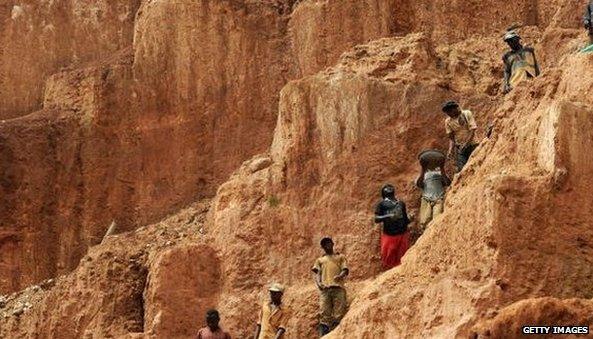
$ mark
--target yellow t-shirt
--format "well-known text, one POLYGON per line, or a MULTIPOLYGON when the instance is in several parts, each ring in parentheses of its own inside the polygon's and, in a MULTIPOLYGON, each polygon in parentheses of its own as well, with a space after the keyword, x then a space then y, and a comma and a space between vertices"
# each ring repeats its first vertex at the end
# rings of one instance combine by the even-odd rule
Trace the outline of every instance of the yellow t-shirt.
POLYGON ((535 63, 536 65, 534 53, 530 51, 523 50, 509 56, 509 61, 511 64, 511 68, 512 72, 510 77, 509 82, 512 88, 516 87, 520 82, 530 77, 536 77, 535 63))
POLYGON ((283 308, 273 305, 269 302, 264 302, 260 314, 260 319, 258 323, 261 327, 260 332, 258 339, 274 339, 279 329, 281 328, 285 330, 287 329, 287 314, 283 308))
POLYGON ((448 117, 446 118, 445 123, 446 133, 454 135, 456 145, 472 144, 475 143, 474 139, 471 135, 471 131, 477 129, 477 125, 472 112, 468 110, 463 110, 461 114, 455 119, 448 117))
POLYGON ((329 287, 343 287, 344 285, 343 281, 337 281, 333 278, 342 272, 342 270, 347 269, 346 259, 343 255, 339 254, 335 254, 331 255, 325 255, 317 259, 314 264, 313 270, 321 273, 321 281, 324 286, 329 287))

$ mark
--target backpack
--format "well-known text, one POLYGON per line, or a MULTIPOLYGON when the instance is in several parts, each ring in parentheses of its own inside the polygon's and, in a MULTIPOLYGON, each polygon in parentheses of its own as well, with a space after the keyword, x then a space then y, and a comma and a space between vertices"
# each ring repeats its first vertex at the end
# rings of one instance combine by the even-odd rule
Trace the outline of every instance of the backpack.
POLYGON ((384 200, 388 203, 386 205, 387 209, 386 214, 392 214, 394 215, 393 220, 401 219, 404 217, 403 204, 399 201, 394 201, 387 199, 384 200))

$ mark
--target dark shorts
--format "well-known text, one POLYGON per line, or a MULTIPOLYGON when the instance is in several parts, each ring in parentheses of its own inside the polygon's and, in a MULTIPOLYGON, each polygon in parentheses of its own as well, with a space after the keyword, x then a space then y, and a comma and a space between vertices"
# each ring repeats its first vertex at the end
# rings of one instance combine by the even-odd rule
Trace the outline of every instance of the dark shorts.
POLYGON ((457 170, 458 172, 462 170, 463 168, 467 163, 468 162, 471 155, 477 147, 479 145, 475 144, 472 144, 462 149, 458 149, 456 159, 457 170))

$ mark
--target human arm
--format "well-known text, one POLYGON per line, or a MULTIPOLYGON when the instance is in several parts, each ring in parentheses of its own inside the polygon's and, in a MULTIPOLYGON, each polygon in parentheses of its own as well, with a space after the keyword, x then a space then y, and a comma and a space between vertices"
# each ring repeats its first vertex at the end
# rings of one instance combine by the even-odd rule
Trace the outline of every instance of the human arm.
POLYGON ((383 215, 384 211, 381 205, 381 203, 379 203, 376 208, 375 211, 375 217, 374 219, 375 223, 380 223, 385 221, 391 218, 393 218, 393 214, 389 214, 383 215))
POLYGON ((345 277, 349 275, 349 269, 347 265, 346 260, 344 256, 341 256, 341 269, 339 274, 334 277, 334 278, 336 281, 340 281, 344 279, 345 277))
POLYGON ((256 326, 256 330, 253 339, 258 339, 260 335, 261 329, 261 325, 263 318, 263 307, 260 311, 258 322, 256 326))
POLYGON ((402 206, 402 211, 403 217, 402 219, 404 223, 406 226, 410 224, 411 221, 410 220, 408 216, 406 206, 404 202, 402 200, 401 202, 402 206))
POLYGON ((452 158, 455 147, 455 136, 453 132, 447 134, 449 138, 449 145, 447 153, 447 158, 452 158))
POLYGON ((312 273, 314 274, 314 280, 319 290, 323 290, 325 287, 322 282, 321 269, 321 267, 319 259, 317 259, 312 269, 312 273))
POLYGON ((447 175, 444 168, 442 167, 441 166, 440 171, 442 179, 443 186, 447 187, 448 186, 451 184, 451 180, 447 175))
POLYGON ((280 339, 284 337, 285 329, 283 328, 279 328, 276 334, 275 339, 280 339))
POLYGON ((260 334, 261 328, 261 324, 257 324, 256 327, 256 329, 253 339, 258 339, 260 334))
POLYGON ((277 326, 278 329, 274 338, 277 339, 283 338, 287 328, 289 318, 289 314, 284 311, 283 310, 281 317, 277 326))
POLYGON ((469 135, 465 141, 463 145, 461 145, 461 149, 463 150, 467 147, 474 143, 475 134, 478 127, 475 119, 472 112, 468 110, 467 110, 462 113, 465 120, 467 124, 469 131, 469 135))
POLYGON ((512 71, 512 66, 508 61, 507 55, 506 53, 503 57, 504 69, 503 91, 504 95, 505 94, 509 93, 511 89, 510 83, 510 78, 512 71))
POLYGON ((421 173, 417 179, 416 182, 416 186, 421 189, 425 188, 424 187, 424 181, 425 171, 426 171, 424 167, 422 167, 421 173))
POLYGON ((534 64, 535 72, 536 72, 535 76, 539 76, 540 74, 540 70, 539 65, 534 51, 533 48, 531 52, 533 56, 534 64))
POLYGON ((451 158, 453 154, 453 152, 455 145, 455 134, 453 130, 450 125, 451 118, 447 118, 445 121, 445 128, 446 134, 449 139, 449 145, 447 153, 447 158, 451 158))

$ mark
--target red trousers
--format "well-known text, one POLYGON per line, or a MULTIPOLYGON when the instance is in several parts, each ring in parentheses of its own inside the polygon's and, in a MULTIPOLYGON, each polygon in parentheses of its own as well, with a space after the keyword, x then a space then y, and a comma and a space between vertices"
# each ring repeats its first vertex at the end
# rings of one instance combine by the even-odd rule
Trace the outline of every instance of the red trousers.
POLYGON ((383 234, 381 236, 381 257, 383 268, 387 270, 397 266, 401 264, 401 259, 408 249, 409 247, 409 232, 406 231, 403 235, 395 235, 395 236, 383 234))

